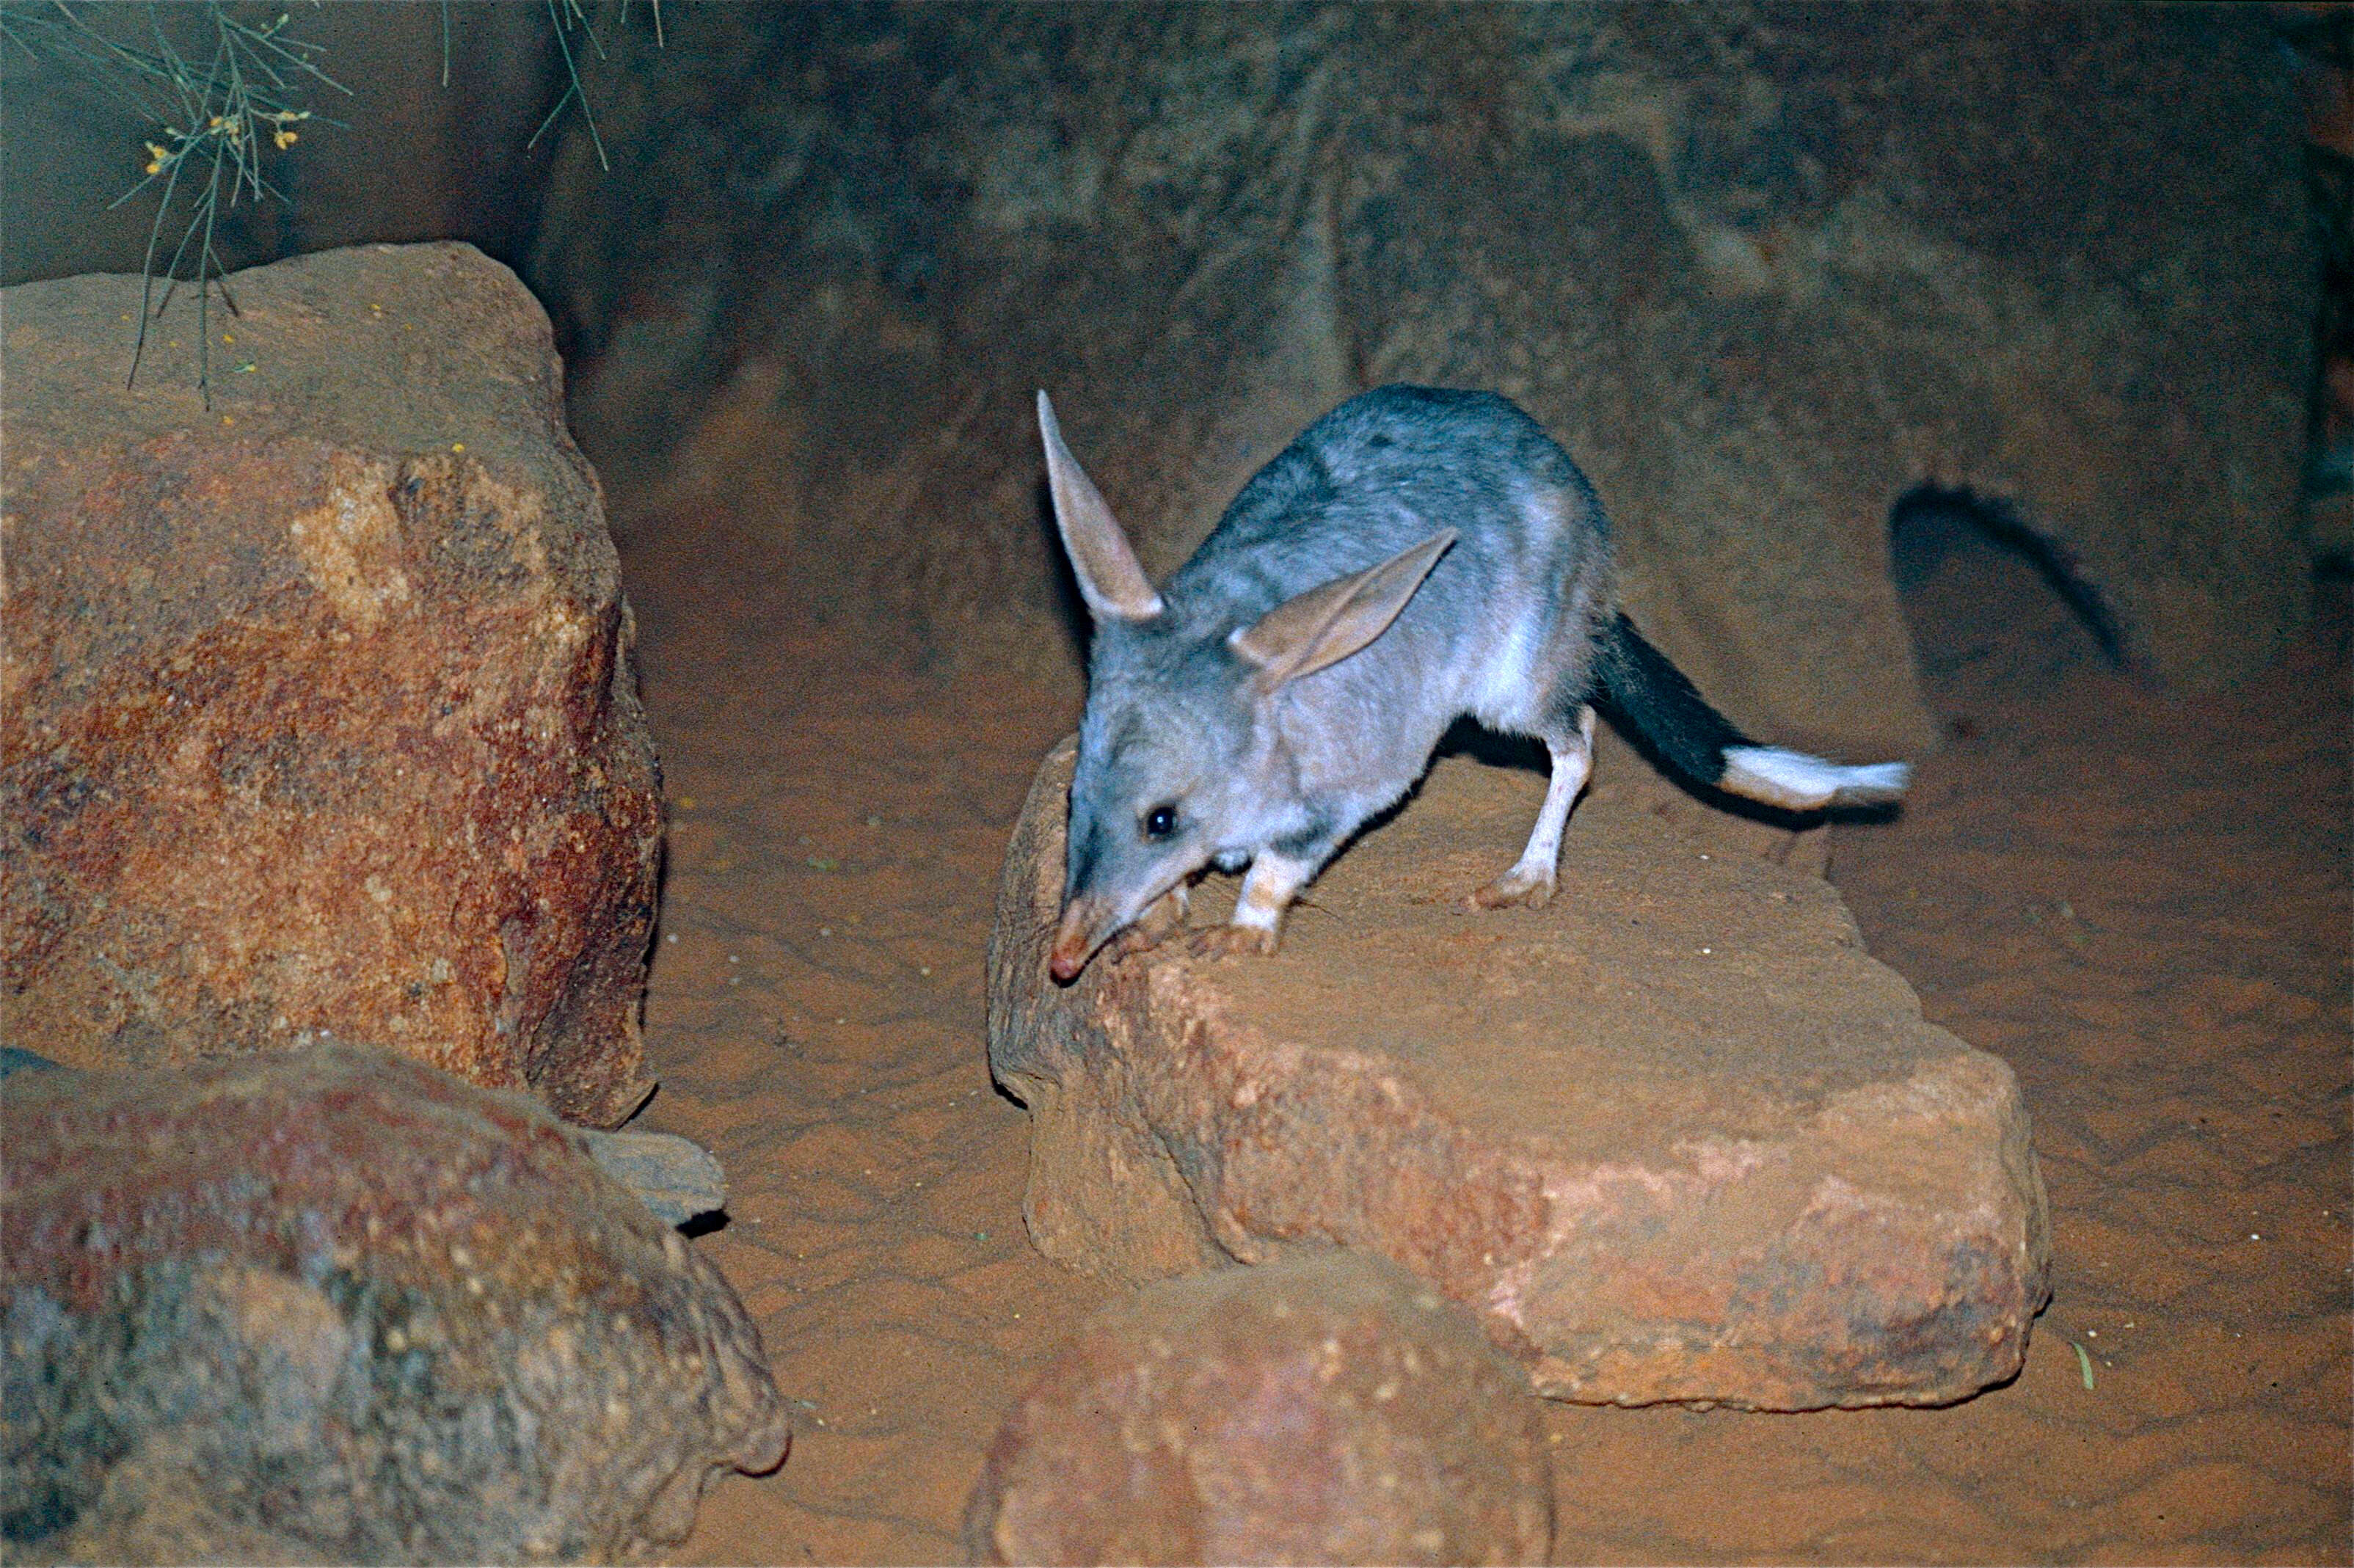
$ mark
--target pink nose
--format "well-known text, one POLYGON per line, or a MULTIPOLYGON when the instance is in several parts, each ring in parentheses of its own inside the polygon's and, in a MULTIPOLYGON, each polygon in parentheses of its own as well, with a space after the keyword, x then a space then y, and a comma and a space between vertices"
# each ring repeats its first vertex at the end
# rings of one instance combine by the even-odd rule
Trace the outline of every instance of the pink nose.
POLYGON ((1083 903, 1066 911, 1050 954, 1049 970, 1055 982, 1067 984, 1076 978, 1086 965, 1093 950, 1090 911, 1083 903))
POLYGON ((1055 981, 1066 984, 1075 980, 1084 968, 1089 956, 1084 932, 1073 930, 1067 924, 1060 932, 1050 955, 1049 971, 1055 981))

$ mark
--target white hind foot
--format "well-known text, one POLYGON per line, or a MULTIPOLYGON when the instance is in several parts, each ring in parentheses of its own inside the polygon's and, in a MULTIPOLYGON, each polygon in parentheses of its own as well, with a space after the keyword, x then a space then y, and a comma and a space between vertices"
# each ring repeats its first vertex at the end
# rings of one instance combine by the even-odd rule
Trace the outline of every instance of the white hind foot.
POLYGON ((1494 908, 1519 906, 1542 907, 1550 902, 1555 889, 1560 842, 1571 809, 1590 775, 1595 714, 1591 705, 1579 709, 1575 736, 1559 743, 1547 739, 1553 768, 1544 801, 1522 856, 1505 874, 1472 893, 1469 902, 1478 908, 1494 908))
POLYGON ((1555 874, 1553 866, 1530 867, 1518 863, 1506 873, 1472 892, 1469 902, 1475 907, 1490 909, 1520 906, 1542 908, 1550 902, 1555 890, 1555 874))

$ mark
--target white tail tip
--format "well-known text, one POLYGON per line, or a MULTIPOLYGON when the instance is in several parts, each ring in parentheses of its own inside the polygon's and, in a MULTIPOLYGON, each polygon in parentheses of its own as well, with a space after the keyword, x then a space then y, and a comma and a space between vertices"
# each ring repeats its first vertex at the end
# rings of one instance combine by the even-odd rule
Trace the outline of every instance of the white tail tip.
POLYGON ((1800 753, 1776 747, 1743 747, 1725 749, 1720 786, 1730 792, 1789 810, 1807 810, 1830 806, 1881 803, 1900 798, 1909 783, 1910 767, 1901 762, 1846 767, 1800 753))

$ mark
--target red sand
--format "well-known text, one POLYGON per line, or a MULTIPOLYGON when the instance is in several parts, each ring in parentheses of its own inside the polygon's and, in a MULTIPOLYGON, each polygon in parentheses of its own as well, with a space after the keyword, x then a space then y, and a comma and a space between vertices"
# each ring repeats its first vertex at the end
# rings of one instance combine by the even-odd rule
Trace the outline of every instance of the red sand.
MULTIPOLYGON (((1896 823, 1840 829, 1831 869, 1878 954, 1914 981, 1931 1018, 2013 1063, 2026 1088, 2054 1212, 2054 1296, 2017 1382, 1946 1410, 1787 1415, 1549 1406, 1560 1516, 1560 1562, 2345 1562, 2354 1555, 2349 1450, 2349 622, 2343 583, 2329 588, 2317 630, 2248 692, 2212 705, 2155 694, 2107 669, 2022 567, 1966 549, 1912 599, 1932 693, 1956 732, 1896 823)), ((791 1460, 775 1475, 716 1484, 679 1562, 949 1562, 960 1512, 1002 1412, 1105 1287, 1044 1262, 1022 1234, 1025 1115, 990 1087, 982 1046, 981 954, 1004 838, 1037 757, 1075 718, 1076 690, 901 672, 893 651, 765 602, 751 578, 696 575, 676 536, 625 556, 673 817, 669 874, 648 1013, 649 1056, 664 1086, 641 1125, 697 1137, 726 1164, 733 1223, 698 1243, 743 1293, 801 1417, 791 1460)))

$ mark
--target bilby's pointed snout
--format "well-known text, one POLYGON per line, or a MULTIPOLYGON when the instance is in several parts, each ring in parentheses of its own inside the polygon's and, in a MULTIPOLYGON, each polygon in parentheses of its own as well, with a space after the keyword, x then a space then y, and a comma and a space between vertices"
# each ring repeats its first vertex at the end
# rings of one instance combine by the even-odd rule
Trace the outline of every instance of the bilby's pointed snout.
POLYGON ((1066 907, 1050 953, 1049 972, 1057 983, 1067 984, 1075 980, 1109 933, 1102 929, 1102 908, 1094 899, 1081 898, 1071 901, 1066 907))

